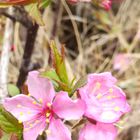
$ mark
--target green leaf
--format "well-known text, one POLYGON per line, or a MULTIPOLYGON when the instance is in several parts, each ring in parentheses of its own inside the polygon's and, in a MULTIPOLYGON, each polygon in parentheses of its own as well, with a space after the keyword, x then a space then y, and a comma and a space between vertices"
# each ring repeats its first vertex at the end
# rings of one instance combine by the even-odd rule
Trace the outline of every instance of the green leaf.
POLYGON ((18 120, 12 115, 8 112, 1 106, 0 107, 0 126, 3 131, 9 134, 12 133, 16 133, 19 139, 21 139, 22 136, 23 126, 22 124, 19 124, 18 120))
POLYGON ((69 92, 71 91, 71 88, 69 86, 62 82, 61 81, 59 77, 54 69, 49 70, 44 72, 41 72, 40 76, 47 78, 51 80, 52 80, 53 83, 56 90, 57 91, 63 90, 69 92))
POLYGON ((45 8, 50 4, 52 0, 43 0, 39 6, 39 8, 45 8))
POLYGON ((25 9, 33 19, 34 20, 38 23, 38 24, 43 26, 44 24, 41 13, 38 6, 38 3, 33 3, 28 5, 27 6, 26 4, 25 9))
POLYGON ((80 78, 76 83, 73 88, 72 92, 71 93, 71 97, 75 91, 80 88, 84 86, 87 82, 87 76, 83 76, 85 77, 80 78))
POLYGON ((60 80, 57 74, 54 69, 52 69, 41 73, 41 76, 48 78, 52 80, 55 80, 60 81, 60 80))
POLYGON ((8 92, 10 96, 15 96, 19 94, 20 94, 20 90, 13 84, 8 84, 8 92))
POLYGON ((52 59, 54 68, 56 72, 59 77, 59 78, 61 81, 62 82, 68 85, 69 85, 69 81, 67 73, 65 64, 64 59, 64 53, 63 55, 64 51, 64 49, 62 46, 62 50, 61 55, 59 52, 54 41, 52 41, 50 47, 51 47, 52 59))
POLYGON ((59 85, 58 84, 56 81, 60 81, 60 80, 57 74, 54 69, 49 70, 44 72, 41 72, 40 76, 47 78, 51 80, 52 80, 53 83, 56 89, 57 89, 59 85))
POLYGON ((2 138, 0 140, 10 140, 11 136, 11 134, 4 133, 2 138))

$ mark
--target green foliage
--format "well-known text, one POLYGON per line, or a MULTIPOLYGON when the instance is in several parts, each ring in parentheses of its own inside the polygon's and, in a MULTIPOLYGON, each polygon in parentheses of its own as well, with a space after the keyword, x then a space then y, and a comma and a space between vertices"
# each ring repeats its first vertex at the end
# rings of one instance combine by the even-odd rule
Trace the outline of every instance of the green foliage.
POLYGON ((22 124, 19 124, 17 119, 3 108, 4 107, 0 106, 0 127, 4 132, 8 134, 15 133, 16 133, 19 139, 20 140, 22 138, 22 134, 23 128, 22 124))
POLYGON ((72 89, 73 89, 71 93, 72 94, 78 89, 84 86, 87 82, 87 76, 83 77, 81 77, 75 84, 72 89))
POLYGON ((44 23, 42 19, 41 13, 38 7, 38 3, 31 3, 33 4, 26 5, 25 8, 26 10, 33 19, 34 20, 40 25, 44 25, 44 23))
POLYGON ((38 6, 41 8, 45 8, 50 4, 52 0, 42 0, 42 3, 38 6))
POLYGON ((37 3, 32 3, 28 5, 25 6, 25 8, 26 10, 33 19, 34 20, 36 20, 34 21, 38 23, 38 24, 43 26, 44 24, 40 10, 40 8, 45 8, 50 4, 51 0, 42 0, 41 3, 35 2, 37 3))
POLYGON ((55 42, 53 40, 50 45, 51 49, 51 55, 53 66, 54 69, 48 70, 44 72, 41 73, 41 76, 45 77, 52 80, 53 83, 55 87, 56 91, 61 91, 59 90, 67 91, 69 94, 69 96, 72 96, 77 89, 85 85, 87 80, 85 77, 82 78, 78 80, 76 84, 74 85, 73 83, 75 82, 75 78, 70 82, 68 78, 68 76, 65 64, 64 55, 64 47, 61 48, 61 54, 59 51, 56 46, 55 42))
POLYGON ((8 92, 10 96, 15 96, 19 94, 20 94, 20 90, 13 84, 8 84, 8 92))
POLYGON ((61 48, 61 55, 59 52, 54 41, 52 41, 50 46, 51 48, 51 55, 53 63, 53 66, 57 74, 62 82, 68 85, 69 85, 69 81, 66 69, 64 58, 64 47, 61 48))

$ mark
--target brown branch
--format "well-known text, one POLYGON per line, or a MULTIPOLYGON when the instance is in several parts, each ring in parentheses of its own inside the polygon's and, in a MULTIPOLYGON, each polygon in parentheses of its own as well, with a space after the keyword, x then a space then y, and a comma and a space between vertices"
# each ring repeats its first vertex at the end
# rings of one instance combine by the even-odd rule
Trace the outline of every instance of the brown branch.
POLYGON ((13 10, 13 14, 12 14, 8 12, 7 13, 7 9, 0 9, 0 14, 5 16, 6 17, 10 18, 13 22, 17 22, 16 21, 20 23, 26 27, 28 28, 32 27, 32 22, 30 18, 29 19, 27 12, 23 9, 25 8, 19 7, 14 7, 13 10))
POLYGON ((30 67, 29 69, 30 63, 30 62, 32 54, 34 47, 36 37, 38 29, 38 25, 36 24, 32 24, 32 27, 30 28, 28 28, 27 33, 26 43, 25 46, 24 53, 21 66, 20 71, 20 72, 17 84, 17 85, 20 89, 21 87, 24 83, 26 79, 26 77, 28 73, 31 69, 30 67))

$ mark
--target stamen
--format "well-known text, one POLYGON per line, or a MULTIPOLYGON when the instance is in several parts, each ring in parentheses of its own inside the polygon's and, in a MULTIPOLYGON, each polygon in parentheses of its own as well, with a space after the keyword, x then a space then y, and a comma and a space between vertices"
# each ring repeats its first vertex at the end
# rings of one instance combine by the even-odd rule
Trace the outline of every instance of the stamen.
POLYGON ((19 103, 17 106, 18 108, 22 107, 19 103))
POLYGON ((111 87, 109 90, 110 93, 113 93, 113 89, 111 87))
POLYGON ((33 127, 33 124, 29 124, 30 127, 33 127))
POLYGON ((51 131, 47 129, 46 131, 45 131, 48 136, 51 132, 51 131))
POLYGON ((31 114, 30 110, 29 112, 28 110, 27 114, 31 114))
POLYGON ((48 119, 46 119, 46 123, 50 123, 50 120, 48 119))
POLYGON ((42 103, 43 101, 43 99, 41 98, 39 98, 39 102, 42 103))
POLYGON ((34 104, 37 104, 36 101, 31 102, 34 104))
POLYGON ((39 120, 36 120, 35 123, 39 123, 39 120))
POLYGON ((47 103, 47 106, 50 107, 51 107, 51 103, 47 103))
POLYGON ((48 118, 49 117, 51 113, 47 112, 49 113, 46 113, 46 117, 48 118))
POLYGON ((102 94, 100 93, 95 97, 98 99, 100 99, 102 96, 102 94))
POLYGON ((21 124, 23 122, 20 120, 18 120, 18 123, 21 124))
POLYGON ((44 132, 40 132, 39 135, 42 135, 43 133, 44 132))
POLYGON ((110 100, 113 98, 111 96, 107 96, 107 99, 110 100))
POLYGON ((120 111, 120 109, 117 105, 114 109, 114 111, 120 111))
POLYGON ((26 95, 30 97, 32 95, 29 93, 30 94, 26 95))
POLYGON ((21 117, 23 114, 23 112, 20 112, 21 117))
POLYGON ((101 83, 99 82, 96 83, 96 88, 99 89, 100 89, 101 85, 101 83))

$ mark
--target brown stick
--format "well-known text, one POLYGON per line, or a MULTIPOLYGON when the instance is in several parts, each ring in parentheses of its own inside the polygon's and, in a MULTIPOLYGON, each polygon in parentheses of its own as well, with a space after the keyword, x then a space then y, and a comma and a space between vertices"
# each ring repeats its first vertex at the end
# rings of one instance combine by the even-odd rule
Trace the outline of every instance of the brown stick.
POLYGON ((25 46, 24 53, 21 66, 20 71, 19 77, 17 83, 17 85, 20 89, 21 87, 24 83, 26 79, 26 77, 28 73, 31 69, 30 67, 29 69, 30 63, 30 62, 32 54, 34 47, 36 37, 38 29, 38 25, 37 24, 33 24, 32 27, 27 30, 27 35, 26 42, 25 46))

